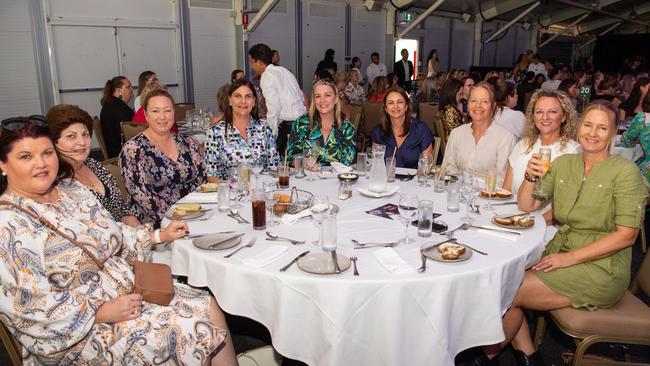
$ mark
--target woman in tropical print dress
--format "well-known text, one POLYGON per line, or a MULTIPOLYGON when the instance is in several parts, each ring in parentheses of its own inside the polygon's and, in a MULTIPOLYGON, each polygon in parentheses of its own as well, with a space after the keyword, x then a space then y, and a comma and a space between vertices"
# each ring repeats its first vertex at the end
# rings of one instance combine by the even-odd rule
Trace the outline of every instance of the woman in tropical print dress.
POLYGON ((53 364, 60 365, 204 365, 209 362, 213 365, 236 365, 232 342, 225 342, 227 331, 224 315, 208 292, 177 284, 173 298, 167 307, 144 302, 141 295, 133 293, 134 279, 133 264, 135 260, 147 260, 157 241, 171 241, 187 233, 187 224, 175 221, 162 231, 154 232, 149 224, 136 228, 117 222, 85 186, 75 181, 63 180, 73 171, 64 161, 59 162, 47 127, 23 119, 3 128, 0 134, 0 287, 4 299, 0 303, 0 319, 23 347, 23 365, 53 364), (80 246, 71 242, 61 232, 73 237, 80 246), (52 225, 56 230, 43 226, 52 225))
POLYGON ((355 130, 353 125, 341 115, 340 102, 335 85, 329 79, 323 79, 314 84, 312 95, 312 102, 308 113, 300 117, 293 123, 287 149, 287 159, 292 162, 294 156, 302 153, 314 144, 322 147, 317 157, 308 159, 305 164, 306 169, 315 170, 320 166, 328 166, 333 162, 338 162, 348 166, 353 163, 356 155, 355 138, 355 130))
POLYGON ((640 144, 644 152, 644 157, 640 158, 636 163, 641 172, 650 184, 650 113, 639 112, 635 117, 628 131, 625 132, 620 146, 631 148, 636 146, 636 144, 640 144))

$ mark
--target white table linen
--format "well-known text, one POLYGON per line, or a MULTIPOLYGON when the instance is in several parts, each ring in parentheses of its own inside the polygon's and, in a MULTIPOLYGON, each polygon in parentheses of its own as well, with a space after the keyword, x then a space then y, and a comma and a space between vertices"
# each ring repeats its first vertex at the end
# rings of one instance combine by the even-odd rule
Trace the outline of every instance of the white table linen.
MULTIPOLYGON (((241 243, 247 243, 252 234, 258 237, 257 245, 242 250, 230 259, 222 258, 236 248, 222 251, 204 251, 193 246, 189 239, 178 240, 171 246, 171 267, 174 274, 187 276, 190 285, 210 287, 224 311, 257 320, 270 330, 274 347, 283 355, 313 365, 453 365, 455 354, 470 347, 501 342, 504 338, 501 316, 509 307, 523 278, 524 270, 539 260, 543 251, 545 226, 542 216, 536 215, 536 225, 522 234, 516 241, 479 234, 476 229, 456 232, 455 238, 489 254, 485 256, 476 253, 466 262, 444 263, 429 260, 426 273, 395 274, 388 271, 375 259, 373 253, 383 248, 352 249, 351 238, 367 241, 395 241, 404 235, 404 227, 401 222, 366 214, 367 210, 389 203, 397 203, 400 192, 418 193, 419 199, 433 199, 435 212, 444 214, 439 218, 453 228, 459 226, 464 207, 457 213, 446 213, 446 195, 434 193, 432 188, 419 188, 415 180, 397 183, 401 189, 396 195, 379 199, 366 197, 357 192, 347 201, 337 200, 338 180, 322 179, 311 182, 292 178, 291 185, 326 196, 340 207, 338 215, 338 253, 346 256, 357 255, 360 276, 354 278, 352 268, 339 275, 323 276, 305 273, 294 264, 286 273, 278 270, 303 251, 322 252, 316 243, 318 232, 312 220, 302 220, 292 226, 268 226, 267 230, 280 235, 309 241, 304 246, 268 240, 263 231, 254 231, 251 225, 238 224, 223 213, 216 212, 210 221, 188 221, 191 233, 207 233, 225 230, 241 230, 247 233, 241 243), (261 268, 244 265, 242 259, 252 258, 273 245, 284 245, 289 248, 285 256, 261 268)), ((418 239, 416 244, 394 246, 395 252, 414 269, 421 265, 419 249, 422 244, 445 240, 435 233, 429 238, 418 238, 416 228, 410 226, 410 236, 418 239)), ((515 213, 516 205, 497 206, 498 213, 515 213)), ((250 201, 239 210, 246 219, 251 219, 250 201)), ((476 224, 489 224, 489 214, 476 216, 476 224)), ((164 261, 168 253, 156 253, 155 260, 164 261)), ((368 180, 362 176, 356 186, 368 185, 368 180)), ((479 197, 480 204, 487 202, 479 197)))

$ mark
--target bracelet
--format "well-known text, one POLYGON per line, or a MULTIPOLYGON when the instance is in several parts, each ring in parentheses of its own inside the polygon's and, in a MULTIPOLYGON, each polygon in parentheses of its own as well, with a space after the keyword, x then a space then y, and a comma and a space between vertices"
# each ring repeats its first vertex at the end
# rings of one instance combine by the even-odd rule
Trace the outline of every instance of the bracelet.
POLYGON ((536 183, 539 179, 538 177, 533 177, 527 172, 525 172, 524 177, 526 180, 532 183, 536 183))
POLYGON ((154 244, 158 244, 162 242, 160 236, 160 229, 156 229, 154 232, 154 244))

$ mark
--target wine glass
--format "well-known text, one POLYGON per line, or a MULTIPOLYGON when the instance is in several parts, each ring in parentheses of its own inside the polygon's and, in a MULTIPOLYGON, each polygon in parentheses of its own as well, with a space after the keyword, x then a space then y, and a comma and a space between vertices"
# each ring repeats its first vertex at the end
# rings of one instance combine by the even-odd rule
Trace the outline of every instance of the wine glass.
POLYGON ((465 201, 466 205, 466 215, 460 219, 463 223, 472 224, 474 220, 470 215, 470 205, 474 197, 474 187, 473 185, 474 181, 473 177, 464 174, 461 186, 461 194, 465 201))
POLYGON ((404 238, 400 242, 404 244, 407 244, 415 242, 415 240, 409 238, 408 232, 408 228, 412 220, 417 214, 418 201, 418 197, 416 194, 408 193, 402 193, 400 197, 398 205, 398 210, 400 215, 405 221, 405 233, 404 238))
POLYGON ((259 176, 259 175, 262 171, 264 167, 264 163, 263 158, 259 157, 257 158, 252 160, 251 163, 251 169, 253 173, 256 187, 260 185, 259 176))
POLYGON ((266 206, 268 211, 267 220, 267 225, 272 226, 278 225, 274 211, 275 206, 279 201, 279 196, 277 193, 278 187, 278 183, 275 181, 269 182, 263 184, 265 194, 266 206))
POLYGON ((313 202, 311 209, 311 215, 316 222, 320 224, 322 217, 322 213, 327 210, 329 210, 330 206, 329 200, 327 196, 315 196, 313 202))
POLYGON ((542 176, 538 178, 534 185, 534 190, 532 195, 535 199, 539 199, 544 197, 544 192, 542 188, 541 182, 542 178, 546 175, 550 167, 551 155, 551 149, 549 148, 541 147, 539 151, 539 155, 540 155, 539 159, 542 163, 542 170, 543 168, 542 176))
POLYGON ((486 210, 491 212, 495 210, 491 207, 491 198, 494 191, 496 187, 496 182, 497 178, 496 169, 494 168, 489 168, 485 173, 485 188, 488 193, 488 203, 485 207, 486 210))

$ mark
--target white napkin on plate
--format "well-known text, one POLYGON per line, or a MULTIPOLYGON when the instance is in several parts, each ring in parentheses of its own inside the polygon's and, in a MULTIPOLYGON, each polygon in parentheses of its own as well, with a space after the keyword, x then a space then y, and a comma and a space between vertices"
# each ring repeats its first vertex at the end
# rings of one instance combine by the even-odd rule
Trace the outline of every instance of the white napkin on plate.
POLYGON ((512 241, 516 241, 520 235, 515 234, 515 233, 510 234, 512 233, 499 232, 491 230, 481 229, 477 229, 478 234, 479 233, 489 235, 500 238, 506 239, 512 241))
POLYGON ((185 196, 181 201, 181 203, 199 203, 212 202, 217 203, 218 196, 218 192, 202 193, 193 192, 185 196))
POLYGON ((242 262, 246 265, 260 268, 265 266, 273 262, 283 256, 287 252, 289 248, 286 246, 275 245, 265 249, 253 257, 243 259, 242 262))
POLYGON ((370 189, 366 187, 357 187, 356 189, 361 193, 367 196, 378 198, 390 196, 394 194, 399 190, 399 186, 395 185, 389 185, 386 187, 386 191, 379 193, 375 193, 377 192, 370 191, 370 189))
POLYGON ((412 267, 401 258, 393 248, 387 247, 389 248, 383 248, 375 251, 374 254, 375 259, 387 270, 392 273, 397 274, 414 273, 414 268, 412 267))
POLYGON ((347 173, 352 171, 353 169, 350 167, 343 164, 339 162, 331 162, 330 164, 337 174, 338 173, 347 173))
POLYGON ((306 217, 311 215, 311 213, 310 209, 306 209, 296 214, 284 214, 281 219, 282 223, 288 225, 292 225, 296 223, 300 218, 306 217))

